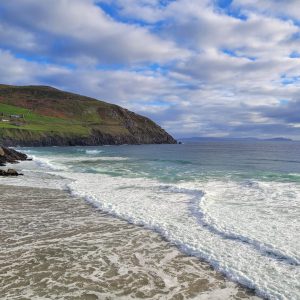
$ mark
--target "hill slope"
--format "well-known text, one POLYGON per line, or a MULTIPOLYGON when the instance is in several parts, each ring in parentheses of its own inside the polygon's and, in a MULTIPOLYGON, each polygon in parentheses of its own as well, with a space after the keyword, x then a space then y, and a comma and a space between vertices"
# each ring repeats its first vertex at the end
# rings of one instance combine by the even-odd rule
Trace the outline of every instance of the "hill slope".
POLYGON ((78 145, 129 144, 148 144, 177 143, 174 139, 160 127, 149 119, 118 106, 101 101, 71 93, 61 91, 52 87, 42 86, 18 86, 0 85, 0 144, 11 146, 33 146, 78 145))

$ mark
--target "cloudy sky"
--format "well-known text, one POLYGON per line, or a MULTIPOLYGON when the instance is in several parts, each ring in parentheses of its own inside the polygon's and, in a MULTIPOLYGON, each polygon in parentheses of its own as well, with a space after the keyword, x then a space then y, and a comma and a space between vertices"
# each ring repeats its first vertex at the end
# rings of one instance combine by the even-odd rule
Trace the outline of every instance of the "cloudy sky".
POLYGON ((176 137, 211 136, 246 137, 250 136, 263 137, 283 136, 299 139, 300 131, 300 0, 15 0, 0 1, 0 83, 21 85, 32 84, 48 85, 115 103, 152 118, 176 137))

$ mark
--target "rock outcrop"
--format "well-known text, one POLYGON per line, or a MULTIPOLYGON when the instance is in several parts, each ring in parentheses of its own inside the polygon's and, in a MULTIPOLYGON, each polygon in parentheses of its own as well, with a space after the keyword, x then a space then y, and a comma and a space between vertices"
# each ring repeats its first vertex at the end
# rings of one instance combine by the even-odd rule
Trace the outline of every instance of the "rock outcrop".
POLYGON ((8 169, 7 171, 3 170, 0 169, 0 176, 9 177, 14 176, 12 177, 23 175, 22 173, 18 173, 15 169, 8 169))
POLYGON ((4 166, 6 162, 7 163, 17 163, 18 161, 22 161, 27 160, 27 155, 15 150, 0 146, 0 166, 4 166))

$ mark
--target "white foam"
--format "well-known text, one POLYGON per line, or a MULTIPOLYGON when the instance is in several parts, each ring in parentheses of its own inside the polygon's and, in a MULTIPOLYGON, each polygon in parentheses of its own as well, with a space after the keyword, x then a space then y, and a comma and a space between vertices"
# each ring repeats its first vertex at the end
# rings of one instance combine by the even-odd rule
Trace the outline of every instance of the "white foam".
POLYGON ((85 163, 83 162, 109 161, 107 162, 114 161, 123 161, 127 160, 127 158, 121 157, 106 156, 96 157, 68 156, 64 156, 60 155, 43 157, 34 155, 32 155, 32 158, 34 162, 35 163, 40 167, 46 170, 51 171, 68 171, 71 166, 72 168, 72 162, 76 163, 80 162, 85 163), (67 162, 70 165, 66 165, 67 162))
MULTIPOLYGON (((111 177, 106 175, 82 173, 72 173, 68 166, 72 166, 71 162, 104 160, 105 161, 124 160, 128 158, 107 156, 93 157, 50 156, 46 157, 35 157, 35 161, 45 170, 49 170, 50 175, 63 176, 69 180, 62 180, 55 177, 63 189, 66 183, 71 192, 75 195, 83 197, 103 210, 135 224, 142 225, 158 232, 186 252, 206 260, 230 278, 255 289, 259 294, 272 299, 299 299, 300 292, 298 282, 300 282, 299 261, 299 231, 297 217, 299 221, 299 204, 300 188, 297 183, 272 183, 256 181, 236 182, 229 179, 225 180, 213 180, 172 184, 163 184, 157 181, 144 178, 129 178, 111 177)), ((34 184, 44 187, 49 180, 41 174, 36 176, 36 184, 33 179, 25 179, 26 185, 34 184)), ((17 178, 15 184, 21 184, 22 179, 17 178)))
POLYGON ((287 175, 292 176, 293 176, 297 178, 297 177, 300 178, 300 173, 290 173, 287 175))
POLYGON ((4 177, 0 178, 0 184, 4 185, 17 186, 39 188, 50 189, 54 189, 65 190, 68 183, 71 181, 56 174, 52 174, 52 172, 56 172, 60 170, 66 170, 67 168, 63 166, 59 166, 54 163, 50 160, 39 157, 34 159, 33 161, 22 161, 17 164, 7 164, 6 168, 11 168, 15 169, 19 172, 24 174, 24 176, 10 177, 4 177))
POLYGON ((47 174, 43 172, 33 172, 31 169, 30 171, 22 170, 24 174, 24 176, 12 177, 8 177, 0 178, 0 184, 3 185, 15 186, 28 187, 36 188, 51 189, 66 190, 66 188, 67 184, 71 182, 69 181, 64 178, 47 174))
POLYGON ((217 269, 226 274, 230 278, 257 290, 259 294, 274 299, 297 299, 300 292, 294 289, 300 279, 300 275, 297 266, 287 264, 254 248, 250 245, 239 240, 229 239, 216 234, 209 229, 199 224, 199 220, 191 213, 189 205, 195 197, 201 197, 203 191, 196 189, 190 189, 183 185, 163 185, 156 181, 143 178, 113 178, 105 175, 93 174, 73 174, 67 173, 62 175, 74 180, 68 187, 75 195, 84 197, 102 209, 135 224, 143 225, 159 232, 169 240, 176 244, 184 251, 190 254, 206 259, 217 269))
POLYGON ((54 159, 42 157, 38 157, 34 155, 32 155, 32 158, 35 163, 41 167, 48 170, 56 171, 63 170, 67 170, 66 166, 62 165, 64 164, 59 164, 57 159, 53 158, 54 159))
POLYGON ((125 157, 121 157, 105 156, 100 156, 102 157, 97 157, 98 160, 109 161, 125 161, 129 159, 125 157))
POLYGON ((85 152, 86 154, 95 155, 99 154, 103 152, 103 150, 86 150, 85 152))
POLYGON ((300 244, 300 235, 298 221, 297 221, 300 214, 300 185, 293 183, 265 182, 254 181, 250 182, 216 181, 210 181, 205 187, 206 195, 196 204, 195 211, 201 212, 200 220, 211 227, 214 232, 224 235, 228 238, 239 239, 244 242, 252 244, 258 251, 262 251, 267 255, 272 255, 291 264, 300 265, 300 258, 299 254, 300 244))

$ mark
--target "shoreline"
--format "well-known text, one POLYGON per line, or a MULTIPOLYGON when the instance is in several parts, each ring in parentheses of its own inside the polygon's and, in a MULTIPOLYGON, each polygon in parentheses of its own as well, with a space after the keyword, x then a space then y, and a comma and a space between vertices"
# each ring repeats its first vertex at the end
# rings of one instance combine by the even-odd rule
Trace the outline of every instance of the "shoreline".
POLYGON ((4 287, 15 285, 14 289, 3 289, 7 297, 17 297, 11 293, 24 294, 26 289, 28 299, 36 299, 41 296, 47 299, 56 299, 64 293, 64 299, 104 299, 123 298, 184 299, 259 299, 253 291, 231 281, 213 269, 209 264, 194 257, 183 254, 178 248, 165 240, 157 233, 129 223, 101 211, 90 204, 82 198, 71 196, 67 191, 4 185, 0 184, 0 190, 4 198, 0 201, 1 209, 1 216, 0 220, 4 229, 1 235, 2 253, 5 263, 0 265, 0 274, 4 283, 4 287), (40 284, 34 281, 42 274, 46 275, 40 284), (5 274, 13 273, 21 281, 16 285, 14 277, 5 274), (13 269, 7 265, 8 261, 14 262, 13 269), (31 283, 27 289, 21 282, 31 283), (26 277, 26 281, 22 281, 22 274, 26 277), (18 197, 22 198, 22 206, 18 197), (56 272, 49 272, 52 268, 56 272), (106 285, 111 282, 110 286, 106 285))

